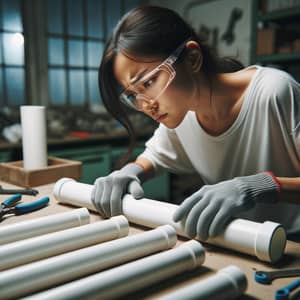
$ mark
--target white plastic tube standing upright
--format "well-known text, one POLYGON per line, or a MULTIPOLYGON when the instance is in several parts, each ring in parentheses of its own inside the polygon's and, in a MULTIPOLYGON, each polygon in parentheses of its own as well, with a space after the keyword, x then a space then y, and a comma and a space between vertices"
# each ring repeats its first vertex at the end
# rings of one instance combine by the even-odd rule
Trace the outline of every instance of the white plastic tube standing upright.
POLYGON ((201 279, 196 282, 177 290, 166 295, 158 298, 158 300, 176 300, 180 299, 189 300, 231 300, 239 298, 246 290, 247 286, 247 279, 244 273, 237 267, 233 265, 224 268, 217 272, 216 274, 204 279, 201 279))
POLYGON ((47 164, 47 142, 46 119, 46 108, 43 106, 21 106, 20 110, 21 112, 22 141, 23 151, 23 165, 26 170, 46 168, 47 164))
POLYGON ((63 253, 71 251, 93 245, 122 237, 127 236, 129 232, 129 224, 127 220, 124 216, 117 216, 107 220, 93 223, 82 226, 48 234, 0 246, 0 271, 20 265, 63 253))
POLYGON ((45 234, 62 230, 87 224, 90 222, 90 216, 88 210, 85 208, 80 208, 68 212, 56 214, 44 217, 37 218, 16 223, 2 226, 0 226, 0 245, 1 245, 33 237, 45 234))
MULTIPOLYGON (((284 229, 281 224, 267 221, 263 223, 259 223, 241 219, 235 219, 226 227, 223 233, 217 237, 206 241, 209 243, 234 250, 240 252, 256 256, 261 260, 269 262, 275 262, 280 259, 284 251, 286 243, 286 234, 284 229)), ((181 222, 176 223, 171 219, 178 206, 170 203, 156 201, 144 198, 136 201, 131 195, 125 195, 122 203, 123 213, 130 222, 153 228, 163 224, 169 224, 173 226, 179 235, 185 236, 181 222)), ((57 201, 70 204, 81 207, 86 207, 93 211, 97 211, 91 201, 91 194, 93 186, 87 184, 79 183, 72 179, 68 178, 62 178, 55 184, 53 193, 57 201)))
MULTIPOLYGON (((58 299, 62 300, 85 299, 113 299, 141 289, 173 276, 195 268, 202 265, 205 257, 204 250, 199 242, 193 240, 185 243, 176 248, 144 258, 126 264, 70 283, 26 298, 28 300, 54 300, 58 299)), ((176 298, 179 299, 186 299, 184 298, 176 298)))
POLYGON ((177 238, 175 230, 171 225, 164 225, 153 230, 107 242, 102 244, 93 246, 70 252, 42 260, 0 272, 0 299, 13 299, 48 288, 55 285, 62 284, 68 281, 76 279, 107 268, 163 250, 171 248, 176 244, 177 238))

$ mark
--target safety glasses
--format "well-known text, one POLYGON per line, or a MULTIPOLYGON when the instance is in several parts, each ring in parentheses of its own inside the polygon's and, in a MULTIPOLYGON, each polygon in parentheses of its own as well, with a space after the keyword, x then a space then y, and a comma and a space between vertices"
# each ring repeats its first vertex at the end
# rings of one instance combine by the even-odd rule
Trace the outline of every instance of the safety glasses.
POLYGON ((170 84, 176 76, 176 72, 173 65, 178 59, 180 55, 183 51, 187 42, 192 39, 187 39, 165 60, 158 66, 154 69, 143 76, 143 77, 133 84, 128 86, 121 94, 120 97, 121 102, 131 108, 139 111, 143 110, 143 107, 152 103, 159 97, 160 97, 170 84))

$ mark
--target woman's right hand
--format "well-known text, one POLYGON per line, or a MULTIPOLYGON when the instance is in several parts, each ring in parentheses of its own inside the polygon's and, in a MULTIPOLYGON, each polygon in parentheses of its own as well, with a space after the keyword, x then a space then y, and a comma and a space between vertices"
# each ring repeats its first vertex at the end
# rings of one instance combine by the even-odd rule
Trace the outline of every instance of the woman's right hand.
POLYGON ((139 177, 143 174, 144 170, 139 164, 134 163, 130 163, 119 170, 113 172, 107 176, 98 178, 95 180, 94 185, 91 196, 91 200, 97 210, 103 217, 108 218, 113 216, 122 214, 122 198, 126 193, 130 193, 135 199, 139 199, 144 196, 144 192, 139 177))

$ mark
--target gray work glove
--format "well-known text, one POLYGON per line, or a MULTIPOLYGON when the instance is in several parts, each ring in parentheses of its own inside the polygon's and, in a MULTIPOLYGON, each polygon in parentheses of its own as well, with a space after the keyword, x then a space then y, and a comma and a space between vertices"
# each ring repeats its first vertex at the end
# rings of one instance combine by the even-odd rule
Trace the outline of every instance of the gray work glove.
POLYGON ((271 203, 276 201, 280 190, 280 186, 275 177, 266 172, 244 177, 237 177, 231 180, 224 181, 214 185, 206 185, 186 199, 183 202, 174 213, 173 219, 176 223, 182 219, 185 233, 191 238, 196 237, 203 241, 210 237, 214 237, 222 232, 230 219, 238 213, 245 211, 255 206, 256 202, 267 202, 271 203))
POLYGON ((91 197, 92 202, 100 214, 104 217, 110 218, 109 217, 122 214, 122 198, 126 193, 130 193, 134 198, 139 199, 143 197, 144 193, 139 176, 142 176, 144 169, 137 164, 132 163, 125 166, 121 169, 112 173, 105 177, 101 177, 96 179, 92 192, 91 197))

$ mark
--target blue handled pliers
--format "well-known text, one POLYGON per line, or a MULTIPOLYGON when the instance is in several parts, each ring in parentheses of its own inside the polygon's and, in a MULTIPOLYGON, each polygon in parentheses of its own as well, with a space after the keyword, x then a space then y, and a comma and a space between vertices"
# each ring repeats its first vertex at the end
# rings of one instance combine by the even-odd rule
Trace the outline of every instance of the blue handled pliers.
POLYGON ((298 289, 294 295, 291 295, 292 291, 293 291, 300 287, 300 279, 297 279, 297 280, 282 288, 278 289, 275 293, 275 300, 291 300, 295 299, 296 300, 300 298, 300 290, 298 289))
POLYGON ((21 201, 22 195, 20 194, 15 194, 2 202, 0 206, 0 222, 5 214, 12 214, 19 215, 34 211, 44 207, 49 203, 49 197, 44 197, 40 199, 33 202, 21 204, 17 202, 21 201))

